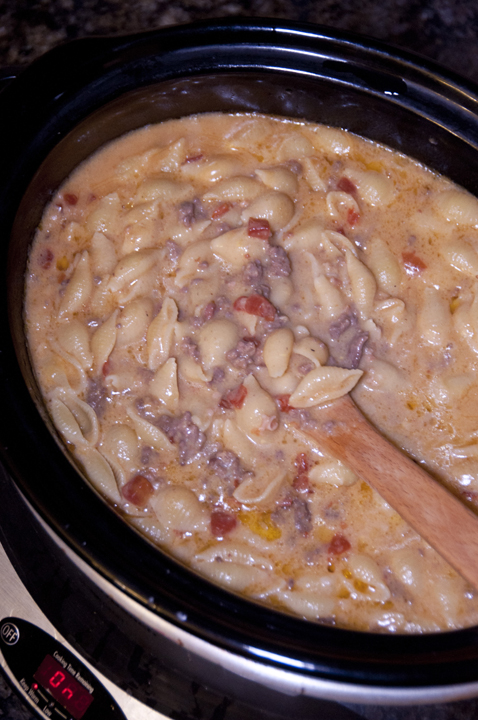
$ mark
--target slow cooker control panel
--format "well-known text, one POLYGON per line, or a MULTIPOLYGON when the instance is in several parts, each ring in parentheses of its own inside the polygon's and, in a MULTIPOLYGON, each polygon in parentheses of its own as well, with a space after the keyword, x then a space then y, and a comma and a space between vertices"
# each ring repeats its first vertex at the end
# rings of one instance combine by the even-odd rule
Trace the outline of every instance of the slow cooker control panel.
POLYGON ((40 716, 54 720, 126 720, 124 714, 108 691, 78 658, 50 635, 36 626, 22 619, 14 617, 7 617, 0 621, 0 649, 4 659, 7 672, 27 701, 40 716))

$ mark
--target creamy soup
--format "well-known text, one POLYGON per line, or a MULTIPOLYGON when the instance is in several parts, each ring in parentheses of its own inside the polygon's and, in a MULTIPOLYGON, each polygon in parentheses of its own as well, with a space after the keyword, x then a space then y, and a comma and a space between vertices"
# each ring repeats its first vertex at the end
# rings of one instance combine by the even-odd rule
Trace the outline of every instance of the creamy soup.
POLYGON ((306 430, 322 406, 349 392, 380 430, 471 506, 478 507, 478 201, 466 192, 407 157, 346 132, 314 124, 252 114, 204 114, 140 129, 103 148, 74 172, 47 207, 31 251, 26 288, 25 316, 32 359, 53 423, 94 487, 131 523, 155 543, 208 578, 238 593, 308 619, 360 630, 419 633, 458 628, 478 623, 477 594, 366 482, 309 438, 306 430))

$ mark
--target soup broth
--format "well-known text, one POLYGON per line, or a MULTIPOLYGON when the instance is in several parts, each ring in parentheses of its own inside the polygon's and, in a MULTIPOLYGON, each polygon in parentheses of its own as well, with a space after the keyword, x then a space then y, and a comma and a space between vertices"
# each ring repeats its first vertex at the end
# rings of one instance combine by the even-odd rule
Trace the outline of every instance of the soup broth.
POLYGON ((305 432, 322 406, 349 392, 381 431, 469 505, 478 508, 478 201, 460 188, 404 155, 338 129, 276 117, 251 114, 205 114, 145 127, 106 146, 75 170, 48 205, 32 246, 26 284, 25 319, 34 368, 55 427, 95 488, 142 534, 208 578, 232 590, 308 619, 359 630, 418 633, 460 628, 478 623, 477 594, 366 482, 316 444, 305 432))

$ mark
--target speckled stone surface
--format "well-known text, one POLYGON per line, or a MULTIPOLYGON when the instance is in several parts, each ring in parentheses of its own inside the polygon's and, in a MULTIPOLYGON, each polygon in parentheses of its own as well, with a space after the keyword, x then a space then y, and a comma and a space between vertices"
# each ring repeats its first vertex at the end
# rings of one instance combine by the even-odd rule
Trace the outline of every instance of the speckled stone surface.
MULTIPOLYGON (((478 83, 478 3, 474 0, 350 0, 183 0, 179 2, 167 0, 16 0, 0 0, 0 68, 25 65, 54 46, 72 39, 86 36, 130 33, 196 20, 235 16, 268 17, 315 23, 364 34, 429 57, 478 83)), ((473 720, 478 717, 478 700, 468 700, 450 704, 414 707, 347 706, 360 716, 369 720, 473 720)), ((23 706, 0 674, 0 719, 5 720, 30 720, 33 716, 23 706)))

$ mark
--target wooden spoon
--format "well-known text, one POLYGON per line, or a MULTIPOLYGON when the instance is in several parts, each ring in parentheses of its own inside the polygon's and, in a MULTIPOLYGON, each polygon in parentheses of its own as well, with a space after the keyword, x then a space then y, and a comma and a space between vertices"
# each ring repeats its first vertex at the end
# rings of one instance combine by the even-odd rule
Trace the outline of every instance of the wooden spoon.
POLYGON ((469 582, 478 590, 478 517, 445 488, 387 440, 367 421, 350 396, 346 395, 327 406, 314 409, 315 428, 307 426, 306 432, 318 442, 320 446, 348 465, 360 477, 368 483, 440 554, 469 582))

